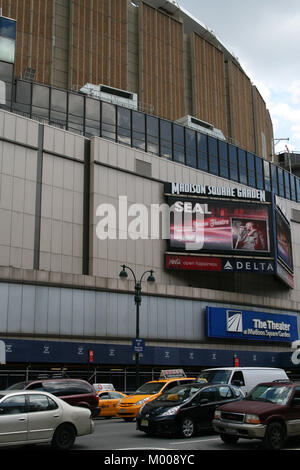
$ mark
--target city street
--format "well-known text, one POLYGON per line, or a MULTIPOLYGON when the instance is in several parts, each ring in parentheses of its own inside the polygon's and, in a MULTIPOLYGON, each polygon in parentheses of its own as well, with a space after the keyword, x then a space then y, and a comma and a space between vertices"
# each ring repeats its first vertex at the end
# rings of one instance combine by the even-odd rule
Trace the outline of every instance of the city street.
MULTIPOLYGON (((108 420, 99 418, 95 420, 95 430, 92 435, 84 436, 77 439, 74 446, 74 450, 120 450, 127 451, 131 450, 176 451, 207 451, 228 450, 232 451, 236 450, 257 451, 263 450, 262 444, 257 440, 249 441, 240 439, 236 445, 225 445, 218 436, 212 432, 203 434, 196 435, 190 439, 185 439, 180 437, 160 436, 149 436, 140 431, 136 430, 136 422, 127 423, 120 419, 114 418, 108 420)), ((300 450, 300 440, 294 440, 287 443, 285 450, 300 450)))

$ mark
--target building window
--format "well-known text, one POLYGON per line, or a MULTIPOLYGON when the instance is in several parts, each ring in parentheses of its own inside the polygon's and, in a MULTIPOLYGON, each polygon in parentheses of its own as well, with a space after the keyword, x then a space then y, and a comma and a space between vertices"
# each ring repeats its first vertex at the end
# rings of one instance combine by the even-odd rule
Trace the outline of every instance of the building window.
POLYGON ((118 107, 117 110, 117 141, 123 144, 130 145, 131 145, 131 110, 123 107, 118 107))
POLYGON ((197 142, 198 162, 198 169, 202 170, 203 171, 208 172, 208 146, 207 135, 199 133, 197 135, 197 142))
POLYGON ((297 176, 296 179, 296 190, 297 198, 297 202, 300 202, 300 180, 297 176))
POLYGON ((185 138, 186 158, 186 165, 191 166, 189 167, 197 168, 196 149, 196 132, 190 129, 185 129, 185 138))
POLYGON ((65 128, 67 119, 67 92, 55 89, 51 89, 50 116, 50 124, 54 124, 54 125, 65 128))
POLYGON ((217 141, 215 138, 208 136, 208 145, 209 165, 209 173, 216 175, 220 174, 219 173, 218 156, 218 146, 217 141))
POLYGON ((219 156, 220 172, 220 176, 228 179, 229 175, 228 156, 228 146, 226 142, 220 141, 219 142, 219 156))
POLYGON ((277 174, 277 170, 276 166, 271 164, 271 179, 272 191, 276 194, 278 195, 278 185, 277 174))
POLYGON ((86 97, 85 104, 85 135, 90 136, 88 137, 95 136, 100 136, 100 101, 95 99, 87 98, 86 97))
POLYGON ((161 156, 170 159, 172 159, 172 130, 171 123, 167 121, 161 120, 160 121, 160 140, 161 146, 160 153, 161 151, 161 156))
POLYGON ((102 101, 101 106, 101 136, 114 141, 116 140, 116 107, 113 105, 102 101))
POLYGON ((147 151, 156 155, 159 155, 159 119, 155 117, 147 115, 146 116, 146 127, 147 147, 147 151))
POLYGON ((264 174, 265 190, 267 191, 271 191, 271 176, 270 163, 266 161, 263 161, 264 165, 264 174))
POLYGON ((78 133, 83 134, 84 128, 84 97, 73 93, 68 93, 68 130, 78 133))
POLYGON ((234 181, 238 181, 239 180, 238 175, 237 153, 237 148, 234 146, 230 144, 229 147, 229 161, 230 175, 230 179, 234 181))
POLYGON ((238 154, 239 174, 239 179, 240 183, 247 185, 248 184, 247 171, 246 153, 244 150, 238 149, 238 154))
POLYGON ((31 99, 32 87, 32 83, 27 82, 19 80, 18 80, 16 84, 15 93, 15 97, 14 110, 23 112, 26 114, 30 115, 31 111, 31 99))
POLYGON ((296 201, 296 179, 294 175, 290 174, 291 188, 291 199, 294 201, 296 201))
POLYGON ((174 161, 184 164, 185 164, 184 140, 184 128, 185 127, 174 124, 173 127, 173 140, 174 148, 173 146, 174 157, 174 161))
MULTIPOLYGON (((282 197, 286 196, 285 195, 284 180, 283 174, 283 170, 279 168, 277 168, 277 172, 278 188, 278 195, 282 197)), ((276 167, 275 170, 276 172, 276 167)))
POLYGON ((49 119, 49 110, 50 106, 49 105, 50 91, 49 87, 33 84, 32 91, 32 117, 43 117, 49 119))
POLYGON ((145 121, 145 114, 139 112, 133 111, 132 112, 132 146, 144 151, 146 150, 145 121))
POLYGON ((255 165, 256 183, 256 187, 259 189, 264 189, 264 178, 263 163, 263 159, 257 156, 255 156, 255 165))
POLYGON ((255 158, 253 154, 251 153, 247 153, 247 160, 248 178, 248 184, 253 187, 256 187, 255 162, 255 158))
POLYGON ((291 199, 291 195, 290 180, 290 176, 289 172, 285 171, 284 172, 284 178, 285 192, 285 196, 287 199, 291 199))

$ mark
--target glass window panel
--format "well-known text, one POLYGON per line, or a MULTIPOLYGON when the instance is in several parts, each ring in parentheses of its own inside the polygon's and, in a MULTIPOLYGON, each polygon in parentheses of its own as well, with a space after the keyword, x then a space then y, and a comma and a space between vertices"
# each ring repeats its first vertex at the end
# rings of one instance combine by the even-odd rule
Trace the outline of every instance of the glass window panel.
POLYGON ((66 126, 66 113, 57 112, 55 111, 51 111, 50 114, 50 123, 62 128, 65 128, 66 126))
POLYGON ((270 163, 266 161, 263 162, 264 170, 264 174, 265 190, 267 191, 271 191, 271 172, 270 163))
POLYGON ((33 84, 32 91, 32 105, 38 107, 47 108, 48 110, 49 106, 49 95, 50 95, 49 91, 50 91, 48 87, 33 84))
POLYGON ((294 201, 296 201, 296 189, 295 176, 291 174, 290 174, 291 190, 291 199, 294 201))
POLYGON ((238 149, 238 153, 239 171, 239 178, 240 182, 244 184, 248 184, 247 171, 246 157, 246 153, 244 150, 238 149))
POLYGON ((237 155, 237 148, 234 146, 230 144, 229 147, 229 161, 230 175, 230 179, 236 181, 238 181, 238 174, 237 155))
POLYGON ((276 193, 274 194, 278 194, 278 189, 277 174, 277 170, 275 165, 271 164, 270 163, 271 177, 272 191, 276 193))
POLYGON ((296 182, 296 192, 297 202, 300 202, 300 179, 297 177, 295 178, 296 182))
POLYGON ((171 123, 167 121, 161 120, 160 121, 160 143, 161 147, 160 151, 162 156, 167 158, 172 159, 172 130, 171 123))
POLYGON ((278 187, 278 192, 279 196, 284 197, 285 195, 284 187, 284 183, 283 170, 279 168, 277 168, 278 187))
POLYGON ((69 115, 82 117, 81 118, 83 119, 84 113, 84 97, 77 95, 69 93, 69 105, 68 103, 69 108, 68 109, 69 115))
POLYGON ((148 116, 147 114, 146 119, 147 133, 148 137, 150 135, 154 137, 159 137, 159 119, 152 116, 148 116))
POLYGON ((220 172, 220 176, 227 178, 229 177, 228 156, 228 147, 226 142, 220 141, 219 142, 219 156, 220 172))
POLYGON ((12 83, 13 81, 13 64, 8 63, 0 61, 0 76, 2 81, 12 83))
POLYGON ((93 121, 98 121, 96 122, 100 123, 100 101, 94 99, 88 98, 86 98, 85 105, 86 105, 86 109, 85 113, 86 119, 92 120, 93 121))
POLYGON ((209 172, 215 175, 219 175, 218 160, 218 149, 217 140, 214 138, 209 136, 208 138, 209 162, 209 172))
POLYGON ((253 187, 256 187, 255 168, 255 158, 253 154, 251 153, 247 153, 247 158, 248 176, 248 184, 253 187))
POLYGON ((132 145, 135 147, 140 149, 145 150, 146 147, 145 142, 146 142, 145 137, 145 131, 146 125, 145 120, 145 116, 143 113, 135 112, 137 111, 132 111, 132 145))
POLYGON ((263 165, 263 159, 257 156, 255 158, 256 182, 256 187, 259 189, 264 189, 264 184, 263 165))
POLYGON ((31 103, 31 83, 20 81, 18 79, 16 87, 16 102, 28 105, 32 104, 31 103))
POLYGON ((174 149, 173 147, 174 155, 174 161, 181 163, 185 164, 184 140, 184 127, 174 124, 173 127, 173 137, 174 149))
POLYGON ((284 178, 285 192, 285 196, 287 199, 291 199, 290 182, 290 176, 289 172, 285 171, 284 172, 284 178))
POLYGON ((32 106, 32 112, 31 110, 32 117, 39 117, 47 119, 49 119, 49 108, 44 108, 32 106))
POLYGON ((52 89, 51 94, 51 109, 55 111, 60 111, 58 112, 66 113, 67 111, 67 92, 55 89, 52 89))
POLYGON ((198 169, 202 170, 203 171, 208 172, 208 146, 207 135, 199 133, 197 133, 197 148, 198 154, 197 158, 198 162, 198 169))
POLYGON ((114 140, 116 139, 116 106, 108 103, 102 102, 101 107, 101 136, 109 139, 114 140))
POLYGON ((196 150, 196 132, 192 130, 188 129, 185 129, 185 135, 186 155, 186 165, 196 168, 197 167, 196 150))
POLYGON ((130 110, 126 108, 118 107, 117 110, 117 121, 118 125, 117 130, 117 141, 127 145, 131 145, 131 110, 130 110))

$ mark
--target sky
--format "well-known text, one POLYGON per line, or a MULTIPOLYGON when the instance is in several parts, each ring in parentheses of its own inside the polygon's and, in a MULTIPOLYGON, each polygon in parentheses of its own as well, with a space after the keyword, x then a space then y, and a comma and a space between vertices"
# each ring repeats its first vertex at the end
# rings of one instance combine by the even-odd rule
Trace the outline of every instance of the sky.
POLYGON ((228 51, 237 57, 241 66, 251 81, 258 89, 265 102, 270 113, 273 125, 274 135, 275 153, 286 151, 286 145, 290 152, 294 151, 300 153, 300 0, 208 0, 178 0, 178 4, 199 20, 199 22, 212 32, 228 51))

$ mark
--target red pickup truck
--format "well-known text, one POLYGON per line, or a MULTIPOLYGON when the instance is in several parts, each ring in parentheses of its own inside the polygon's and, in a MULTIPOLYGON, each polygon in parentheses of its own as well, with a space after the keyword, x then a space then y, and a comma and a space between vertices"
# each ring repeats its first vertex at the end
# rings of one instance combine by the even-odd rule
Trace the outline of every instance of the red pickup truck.
POLYGON ((233 444, 241 438, 262 440, 266 449, 277 450, 281 449, 288 438, 294 436, 300 436, 300 382, 294 382, 285 381, 281 382, 271 382, 258 384, 243 400, 226 404, 217 408, 214 415, 213 426, 214 430, 219 434, 224 443, 233 444))

